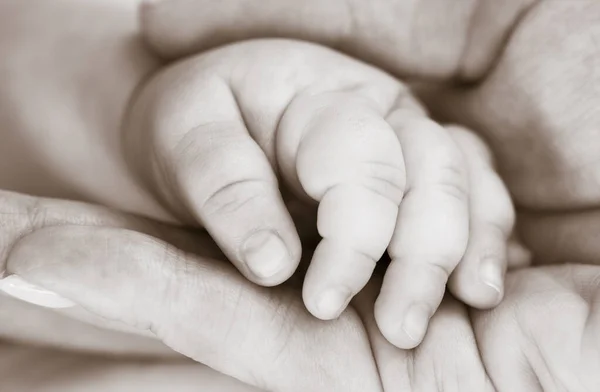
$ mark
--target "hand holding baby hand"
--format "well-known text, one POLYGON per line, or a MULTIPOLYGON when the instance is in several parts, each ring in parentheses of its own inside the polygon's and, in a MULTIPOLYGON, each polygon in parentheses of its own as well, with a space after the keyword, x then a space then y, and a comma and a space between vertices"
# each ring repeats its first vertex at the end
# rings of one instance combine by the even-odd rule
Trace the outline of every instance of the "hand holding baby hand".
POLYGON ((183 221, 203 225, 235 266, 249 279, 262 285, 275 285, 290 277, 300 261, 300 242, 279 187, 290 189, 297 197, 318 203, 318 228, 321 239, 305 278, 303 295, 307 308, 320 319, 335 319, 368 281, 376 264, 387 249, 392 258, 377 305, 376 319, 385 336, 399 347, 414 347, 422 340, 430 318, 441 302, 448 278, 463 259, 452 279, 451 288, 458 297, 479 308, 496 305, 502 296, 503 276, 507 261, 507 243, 515 216, 507 193, 492 167, 488 153, 481 143, 458 128, 445 129, 429 119, 404 86, 385 73, 330 50, 312 44, 280 40, 263 40, 232 45, 195 56, 166 68, 147 83, 135 99, 124 132, 125 147, 131 166, 161 201, 183 221))

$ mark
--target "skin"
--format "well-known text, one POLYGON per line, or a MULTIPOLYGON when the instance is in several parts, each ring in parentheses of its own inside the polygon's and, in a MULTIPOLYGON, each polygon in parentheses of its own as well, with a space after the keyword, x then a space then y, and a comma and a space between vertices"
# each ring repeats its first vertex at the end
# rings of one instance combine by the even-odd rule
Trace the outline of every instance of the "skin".
MULTIPOLYGON (((588 357, 581 356, 590 352, 593 354, 596 347, 593 343, 595 324, 594 294, 594 290, 588 290, 597 287, 594 283, 597 271, 594 267, 570 266, 551 269, 537 268, 523 276, 521 282, 536 282, 536 285, 522 284, 523 289, 517 291, 513 301, 507 301, 508 307, 501 306, 492 313, 484 312, 485 320, 499 320, 503 322, 496 324, 498 328, 490 328, 488 323, 486 331, 494 331, 500 335, 489 334, 490 339, 499 342, 507 342, 506 330, 511 331, 512 342, 531 342, 531 333, 524 334, 523 331, 529 331, 533 330, 542 332, 534 335, 539 338, 534 340, 532 344, 516 347, 511 353, 514 358, 535 358, 538 366, 531 366, 535 375, 540 379, 544 380, 549 387, 563 387, 568 390, 584 389, 577 380, 589 380, 588 390, 598 383, 591 378, 594 373, 586 372, 586 368, 577 369, 571 364, 582 363, 591 363, 588 357), (585 345, 589 351, 582 352, 575 343, 566 344, 562 347, 547 345, 558 332, 563 333, 567 336, 572 338, 574 342, 579 342, 585 338, 592 343, 585 345), (552 369, 566 369, 564 374, 577 376, 566 380, 562 377, 551 377, 547 376, 554 373, 539 365, 544 363, 557 363, 552 369), (548 315, 557 320, 562 320, 567 324, 553 323, 548 324, 548 315), (536 292, 541 300, 531 302, 523 301, 523 298, 535 297, 536 292), (539 316, 540 304, 544 304, 549 313, 539 316), (591 321, 582 329, 580 320, 585 320, 588 315, 591 321), (551 298, 566 299, 562 301, 547 301, 551 298), (563 363, 566 358, 574 358, 573 360, 563 363), (539 327, 542 322, 544 328, 539 327), (540 282, 545 284, 540 286, 540 282), (554 330, 555 326, 559 330, 554 330)), ((446 351, 446 355, 442 356, 439 352, 422 350, 414 356, 400 350, 396 352, 393 346, 388 345, 392 353, 397 353, 394 355, 380 358, 379 369, 389 369, 383 377, 385 384, 393 391, 394 382, 409 380, 414 385, 419 386, 418 382, 425 383, 430 382, 429 386, 434 390, 448 390, 453 386, 457 385, 458 378, 452 373, 442 373, 433 371, 437 369, 464 369, 460 367, 466 363, 462 361, 457 365, 455 361, 458 356, 451 350, 446 351), (407 363, 414 365, 412 369, 417 369, 416 374, 435 375, 435 384, 430 376, 422 379, 416 382, 412 372, 406 371, 407 363), (444 367, 430 367, 434 364, 444 364, 444 367), (432 358, 440 362, 432 362, 432 358), (397 368, 394 364, 399 364, 397 368)), ((448 331, 449 335, 443 335, 439 341, 433 339, 434 333, 429 333, 426 342, 431 341, 434 347, 442 348, 447 347, 444 342, 455 342, 466 336, 468 342, 474 343, 469 333, 466 334, 459 329, 453 328, 444 328, 437 329, 433 328, 430 330, 448 331)), ((509 369, 511 374, 530 375, 527 362, 517 360, 505 365, 499 369, 509 369), (515 368, 510 366, 519 366, 517 371, 513 372, 515 368)), ((102 266, 95 258, 90 259, 89 264, 78 255, 74 265, 80 265, 83 269, 69 269, 75 274, 79 271, 85 272, 84 276, 90 277, 89 268, 93 269, 93 265, 102 266)), ((508 390, 532 390, 524 389, 537 384, 532 384, 532 380, 512 377, 504 377, 504 382, 515 382, 508 390)), ((74 298, 87 298, 86 293, 94 292, 100 303, 105 295, 111 295, 106 292, 106 285, 99 285, 99 289, 96 293, 93 284, 88 292, 84 287, 82 292, 73 292, 74 298)), ((467 320, 464 312, 460 312, 460 306, 455 310, 445 313, 446 305, 443 305, 440 315, 449 314, 451 320, 467 320)), ((151 241, 136 242, 137 246, 129 246, 121 249, 131 252, 140 252, 147 255, 154 252, 144 253, 145 246, 155 243, 151 241)), ((106 232, 98 234, 96 245, 99 253, 106 251, 106 232)), ((289 345, 290 355, 301 359, 301 354, 305 349, 304 343, 299 346, 289 345), (298 352, 294 351, 294 347, 298 348, 298 352)), ((317 333, 314 345, 321 347, 324 353, 335 353, 335 347, 325 346, 317 333)), ((594 240, 590 232, 583 232, 579 244, 591 244, 594 240)), ((511 298, 512 287, 510 283, 514 276, 520 276, 526 272, 518 272, 509 276, 509 284, 507 284, 507 298, 511 298)), ((469 369, 464 373, 460 372, 459 374, 468 374, 469 378, 474 374, 480 374, 477 366, 471 368, 468 361, 469 369)), ((73 277, 62 283, 66 287, 73 287, 73 283, 78 282, 81 276, 73 277)), ((341 331, 355 331, 357 324, 349 323, 346 328, 341 328, 336 332, 343 336, 341 331)), ((502 361, 490 362, 490 358, 494 358, 492 349, 491 354, 484 355, 485 360, 492 365, 498 365, 502 361)), ((138 283, 143 287, 149 282, 144 280, 144 275, 135 275, 138 283)), ((61 282, 56 274, 48 273, 47 280, 61 282)), ((268 341, 276 344, 282 340, 273 339, 278 333, 273 333, 268 341)), ((46 380, 45 385, 50 385, 57 382, 56 378, 52 377, 46 380)), ((116 244, 122 243, 117 238, 124 234, 120 231, 111 233, 115 234, 116 244)), ((164 251, 159 254, 154 253, 158 260, 164 261, 164 251)), ((334 383, 322 388, 324 390, 331 390, 337 385, 334 383)), ((31 252, 40 252, 43 248, 32 247, 31 252)), ((115 280, 119 277, 118 269, 113 269, 115 280)), ((42 282, 44 274, 40 273, 37 278, 38 282, 42 282)), ((464 348, 473 347, 473 353, 477 353, 474 346, 460 345, 464 348)), ((314 375, 316 379, 323 379, 317 371, 314 375)), ((124 272, 129 283, 133 277, 124 272)), ((270 301, 266 298, 262 298, 268 308, 270 301)), ((57 236, 56 239, 69 240, 65 236, 57 236)), ((272 321, 274 315, 267 313, 268 319, 272 321)), ((477 377, 485 385, 486 381, 484 377, 477 377)), ((267 323, 259 326, 264 329, 271 324, 267 323)), ((26 214, 20 214, 23 219, 30 219, 26 214)), ((437 325, 435 316, 431 325, 437 325)), ((464 321, 461 325, 469 325, 468 321, 464 321)), ((85 179, 74 177, 79 181, 85 181, 85 179)), ((570 242, 565 242, 569 246, 575 246, 570 242)), ((257 364, 249 364, 250 369, 257 364)), ((196 293, 189 292, 192 298, 196 293)), ((468 332, 470 327, 461 330, 468 332)), ((482 352, 486 352, 486 348, 481 348, 482 352)), ((332 358, 333 364, 338 358, 332 358)), ((357 371, 352 368, 344 370, 357 371)), ((443 327, 450 326, 447 324, 442 324, 443 327)), ((113 251, 118 252, 118 246, 113 251)), ((67 292, 67 288, 60 291, 67 292)), ((505 355, 499 357, 500 361, 505 355)), ((52 261, 52 256, 47 259, 52 261)), ((223 292, 228 292, 225 287, 223 292)), ((297 305, 302 305, 296 300, 297 305)), ((505 349, 507 344, 502 344, 505 349)), ((59 256, 57 260, 63 260, 59 256)), ((87 385, 81 385, 84 389, 87 385)), ((28 279, 34 280, 33 276, 28 279)), ((564 252, 569 251, 568 247, 564 252)), ((37 261, 42 261, 38 257, 37 261)), ((271 373, 267 372, 267 377, 271 373)), ((492 374, 492 378, 497 377, 492 374)), ((365 375, 365 379, 370 378, 365 375)), ((21 385, 25 381, 21 380, 21 385)), ((53 252, 58 251, 54 248, 53 252)), ((53 254, 49 251, 48 255, 53 254)), ((301 342, 307 341, 301 339, 301 342)), ((474 390, 483 390, 479 388, 474 390)), ((347 354, 342 351, 343 355, 347 354)), ((45 164, 43 167, 47 169, 45 164)))
POLYGON ((52 390, 70 392, 79 392, 83 391, 96 392, 104 391, 125 392, 133 390, 142 390, 152 392, 162 392, 175 389, 185 392, 197 391, 199 385, 214 391, 247 392, 256 392, 257 390, 192 362, 180 361, 170 363, 145 360, 105 358, 64 351, 35 348, 2 343, 0 347, 0 374, 3 379, 3 387, 13 390, 25 390, 35 392, 52 390))
MULTIPOLYGON (((482 307, 500 301, 507 252, 506 245, 515 218, 508 195, 487 158, 465 161, 466 152, 452 136, 463 131, 445 129, 426 118, 403 85, 383 73, 318 46, 282 40, 263 40, 234 45, 200 55, 166 68, 145 84, 131 107, 124 148, 140 178, 145 179, 151 189, 183 222, 201 222, 231 261, 249 280, 270 286, 290 276, 301 257, 292 220, 278 191, 274 170, 278 172, 282 184, 304 199, 318 202, 316 225, 321 237, 305 277, 303 296, 309 312, 322 319, 336 319, 354 295, 364 287, 386 248, 392 258, 378 301, 376 319, 385 336, 398 347, 412 348, 422 340, 429 319, 441 301, 448 277, 466 252, 465 264, 458 274, 462 285, 458 292, 482 307), (247 236, 265 229, 275 233, 294 250, 287 271, 274 272, 268 259, 274 252, 255 251, 274 275, 258 277, 243 253, 247 236), (470 181, 469 165, 478 173, 477 181, 470 181), (480 229, 469 238, 469 224, 480 229)), ((477 148, 487 154, 486 147, 476 140, 477 148)))
MULTIPOLYGON (((104 25, 93 25, 88 40, 74 47, 68 39, 73 29, 83 29, 83 15, 61 25, 60 21, 76 9, 67 1, 55 19, 43 20, 44 5, 36 9, 8 1, 5 15, 18 15, 6 28, 7 36, 18 36, 23 45, 5 40, 8 61, 3 67, 11 82, 3 100, 18 108, 7 113, 7 129, 20 129, 18 133, 11 132, 3 167, 15 166, 19 142, 35 153, 45 170, 30 169, 29 182, 49 182, 45 175, 66 179, 71 190, 82 199, 160 219, 205 228, 240 272, 255 283, 271 287, 291 277, 302 256, 299 237, 285 201, 304 200, 319 206, 316 224, 321 240, 308 267, 302 296, 309 311, 320 319, 335 319, 367 282, 385 250, 393 257, 376 306, 376 320, 385 337, 398 347, 413 348, 423 339, 429 320, 441 302, 447 280, 462 259, 452 284, 457 297, 481 309, 498 304, 502 296, 507 257, 506 245, 515 219, 509 197, 487 158, 471 160, 454 139, 455 132, 430 121, 403 84, 375 68, 317 45, 283 40, 259 40, 207 52, 156 72, 159 61, 146 52, 139 41, 134 41, 133 8, 116 16, 118 9, 107 7, 99 11, 117 22, 108 33, 104 25), (112 49, 101 63, 87 61, 94 50, 110 43, 112 49), (31 75, 44 75, 42 85, 28 83, 31 75), (60 62, 79 50, 79 61, 60 62), (30 29, 31 19, 42 18, 35 31, 30 29), (30 53, 38 53, 40 61, 29 61, 30 53), (49 42, 62 44, 48 53, 49 42), (280 184, 289 194, 285 200, 279 190, 280 184), (65 106, 78 109, 65 113, 65 106)), ((10 175, 7 171, 8 189, 27 190, 10 175)), ((91 14, 100 3, 89 5, 91 14)))
MULTIPOLYGON (((590 390, 598 383, 597 304, 599 267, 578 265, 524 269, 508 273, 506 300, 494 310, 470 312, 456 300, 447 297, 433 318, 425 341, 418 349, 409 351, 396 348, 381 335, 372 315, 378 282, 360 294, 341 318, 324 324, 305 311, 297 287, 286 285, 273 289, 262 288, 241 277, 230 264, 200 255, 212 248, 204 243, 198 253, 184 252, 204 237, 92 205, 38 198, 3 191, 3 206, 8 206, 25 222, 38 222, 26 236, 12 237, 4 228, 2 238, 13 244, 7 263, 8 270, 75 301, 83 309, 103 319, 129 327, 129 338, 135 340, 134 334, 153 337, 185 355, 261 389, 288 391, 370 390, 487 391, 590 390), (54 219, 35 220, 32 211, 43 212, 54 219)), ((73 354, 59 354, 41 371, 34 364, 56 353, 3 347, 0 364, 7 385, 35 390, 64 386, 76 391, 94 386, 148 385, 156 391, 171 376, 183 387, 211 383, 222 390, 251 390, 179 359, 154 361, 152 378, 139 373, 151 365, 125 358, 111 361, 73 354), (17 354, 30 365, 16 373, 11 366, 17 354), (77 362, 78 377, 73 377, 73 366, 67 374, 59 364, 77 362), (36 369, 36 377, 26 376, 31 369, 36 369)))
POLYGON ((592 0, 569 2, 559 0, 463 1, 457 4, 441 0, 348 1, 322 2, 273 1, 272 12, 264 13, 249 0, 230 0, 211 3, 211 13, 203 12, 209 0, 174 0, 146 2, 142 24, 148 44, 166 58, 174 59, 212 46, 250 37, 284 37, 300 38, 332 46, 405 78, 413 78, 419 85, 420 94, 434 114, 441 119, 465 124, 483 135, 498 158, 498 167, 511 192, 518 207, 525 212, 520 218, 522 238, 540 263, 580 262, 596 263, 600 245, 585 234, 599 226, 598 157, 600 153, 597 132, 600 98, 597 67, 600 5, 592 0))

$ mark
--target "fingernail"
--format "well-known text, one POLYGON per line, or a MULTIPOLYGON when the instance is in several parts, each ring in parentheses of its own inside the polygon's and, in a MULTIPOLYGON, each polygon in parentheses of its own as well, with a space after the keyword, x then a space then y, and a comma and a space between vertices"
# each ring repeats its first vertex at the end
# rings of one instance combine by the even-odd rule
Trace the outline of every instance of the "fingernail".
POLYGON ((5 278, 0 280, 0 290, 12 297, 37 305, 49 308, 66 308, 75 306, 75 303, 53 292, 30 283, 16 275, 10 275, 5 278))
POLYGON ((276 233, 266 230, 254 234, 245 241, 243 248, 243 257, 246 264, 252 273, 259 278, 269 278, 281 271, 290 257, 288 250, 281 238, 276 233))
POLYGON ((430 309, 427 305, 420 304, 412 305, 406 314, 402 328, 408 337, 415 342, 420 342, 423 340, 429 321, 431 314, 430 309))
POLYGON ((480 267, 480 275, 481 279, 484 283, 492 288, 499 293, 502 293, 503 281, 503 270, 498 259, 492 258, 487 258, 482 260, 480 267))
POLYGON ((337 318, 350 300, 351 294, 348 290, 340 289, 329 289, 321 293, 316 306, 319 316, 326 319, 330 319, 337 318))

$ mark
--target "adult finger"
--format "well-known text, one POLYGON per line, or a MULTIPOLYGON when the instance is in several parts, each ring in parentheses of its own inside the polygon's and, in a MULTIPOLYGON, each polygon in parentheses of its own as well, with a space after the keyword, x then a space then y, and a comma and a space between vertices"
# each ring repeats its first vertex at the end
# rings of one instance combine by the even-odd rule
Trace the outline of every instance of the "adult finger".
POLYGON ((151 331, 167 345, 189 357, 242 381, 263 389, 282 391, 380 391, 379 379, 366 335, 356 314, 349 312, 336 321, 325 323, 315 319, 306 312, 297 293, 284 288, 268 289, 254 285, 238 274, 227 264, 193 256, 152 237, 122 229, 65 226, 39 230, 21 239, 10 253, 8 271, 40 286, 54 291, 102 317, 120 321, 138 329, 151 331))
POLYGON ((249 280, 264 285, 276 285, 290 277, 298 265, 301 251, 298 235, 281 196, 276 176, 267 156, 249 133, 236 98, 227 81, 221 78, 205 57, 197 57, 168 68, 148 82, 132 107, 125 135, 130 161, 141 176, 162 200, 185 221, 203 224, 228 258, 249 280))
POLYGON ((22 300, 17 302, 3 295, 0 316, 0 335, 7 338, 81 350, 128 355, 133 354, 157 356, 173 356, 172 351, 152 339, 141 336, 126 335, 103 329, 130 332, 131 328, 94 317, 79 307, 72 307, 74 303, 52 291, 38 287, 6 271, 7 260, 12 250, 21 238, 43 228, 71 225, 116 227, 141 232, 168 242, 188 251, 208 257, 223 258, 219 250, 206 235, 201 235, 127 214, 115 212, 107 208, 84 203, 56 199, 35 197, 8 191, 0 190, 0 278, 0 289, 3 293, 22 300), (51 312, 46 309, 30 306, 25 301, 51 308, 63 308, 59 313, 51 312), (85 325, 78 320, 103 328, 101 329, 85 325), (53 326, 60 329, 61 333, 50 330, 53 326))
POLYGON ((396 227, 388 251, 392 260, 386 272, 381 291, 375 306, 375 317, 384 336, 398 348, 412 348, 419 344, 424 337, 429 320, 442 300, 448 278, 463 256, 469 236, 469 193, 468 174, 462 153, 446 129, 425 117, 399 110, 389 117, 390 124, 394 127, 404 153, 407 177, 407 191, 400 207, 396 227))
POLYGON ((512 0, 499 3, 492 0, 478 0, 455 2, 443 0, 378 0, 368 1, 338 0, 325 2, 318 0, 271 0, 258 3, 251 0, 225 0, 217 2, 209 0, 153 0, 144 2, 142 10, 142 30, 149 44, 159 53, 167 57, 179 57, 238 40, 262 37, 286 37, 312 41, 334 47, 402 76, 475 79, 483 75, 492 64, 507 37, 523 15, 534 4, 536 0, 512 0))
POLYGON ((178 247, 190 252, 199 252, 209 257, 218 257, 219 253, 204 240, 196 238, 186 231, 168 225, 155 222, 129 214, 119 213, 107 208, 90 204, 57 199, 30 196, 10 191, 0 190, 0 257, 0 277, 5 273, 7 258, 15 244, 24 236, 37 230, 47 227, 70 225, 115 227, 138 231, 177 245, 178 247))
POLYGON ((594 390, 600 382, 600 378, 596 370, 600 364, 599 357, 598 331, 600 319, 600 308, 597 301, 600 296, 599 280, 600 272, 599 266, 569 265, 539 267, 516 270, 507 275, 505 298, 499 306, 492 310, 471 312, 476 339, 487 371, 499 392, 510 391, 521 392, 557 390, 577 391, 594 390))

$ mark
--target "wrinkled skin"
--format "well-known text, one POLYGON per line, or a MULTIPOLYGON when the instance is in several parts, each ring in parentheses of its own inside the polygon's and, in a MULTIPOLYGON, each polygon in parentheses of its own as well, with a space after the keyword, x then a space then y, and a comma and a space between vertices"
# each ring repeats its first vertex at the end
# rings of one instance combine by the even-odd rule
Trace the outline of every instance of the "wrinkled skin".
MULTIPOLYGON (((30 197, 2 192, 3 210, 18 218, 2 229, 2 238, 11 248, 6 269, 77 302, 82 307, 63 311, 64 316, 80 318, 103 327, 125 329, 129 334, 111 336, 80 324, 68 335, 50 334, 52 345, 118 353, 123 359, 115 363, 72 354, 59 354, 51 367, 33 378, 27 376, 28 369, 34 372, 40 359, 32 360, 30 351, 5 348, 0 354, 4 385, 30 390, 68 385, 71 390, 85 390, 90 382, 100 386, 111 385, 108 377, 116 372, 127 376, 128 382, 161 390, 157 379, 176 374, 180 384, 223 383, 222 390, 242 387, 209 371, 195 372, 190 364, 177 358, 147 337, 156 338, 185 355, 261 389, 285 391, 376 390, 461 391, 505 391, 590 390, 600 381, 597 372, 599 348, 597 336, 599 310, 597 305, 599 267, 578 265, 521 269, 507 275, 507 298, 493 311, 472 311, 448 297, 433 319, 424 343, 414 351, 397 350, 380 335, 372 316, 375 286, 362 293, 339 319, 326 323, 314 319, 304 308, 296 286, 265 289, 249 283, 229 265, 207 257, 215 247, 197 235, 91 205, 30 197), (135 366, 127 354, 153 356, 156 370, 153 377, 141 377, 139 364, 135 366), (67 373, 58 364, 77 360, 77 369, 67 373), (25 372, 11 371, 17 351, 25 372), (176 251, 168 242, 195 253, 176 251), (120 351, 110 348, 116 337, 120 351), (17 227, 28 227, 26 236, 17 227), (93 365, 95 372, 84 371, 93 365), (100 368, 107 378, 99 377, 100 368)), ((11 319, 35 314, 26 307, 9 307, 12 300, 3 298, 3 309, 12 309, 11 317, 3 320, 3 329, 10 327, 11 319)), ((45 329, 68 324, 50 313, 33 325, 45 329)), ((41 350, 39 359, 54 354, 41 350)))

